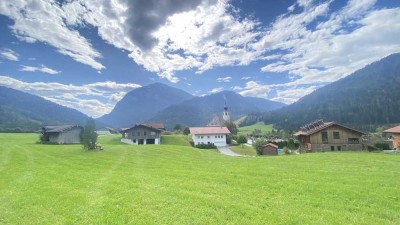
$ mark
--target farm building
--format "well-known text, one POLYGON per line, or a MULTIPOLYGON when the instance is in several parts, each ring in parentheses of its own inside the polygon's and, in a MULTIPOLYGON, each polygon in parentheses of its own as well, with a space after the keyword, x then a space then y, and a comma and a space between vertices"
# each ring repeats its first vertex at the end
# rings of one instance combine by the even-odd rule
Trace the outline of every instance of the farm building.
POLYGON ((296 136, 300 143, 300 148, 310 152, 327 151, 357 150, 363 149, 362 141, 362 137, 365 133, 356 130, 339 124, 334 122, 323 122, 321 119, 301 127, 301 130, 295 133, 294 136, 296 136))
POLYGON ((262 147, 262 155, 278 155, 278 146, 274 144, 270 143, 266 144, 266 145, 262 147))
POLYGON ((400 125, 386 130, 383 132, 389 135, 390 135, 390 139, 389 144, 390 148, 395 149, 400 149, 400 125))
POLYGON ((226 135, 231 133, 230 132, 227 128, 228 127, 207 126, 209 127, 190 127, 189 129, 192 136, 192 139, 195 145, 204 144, 213 144, 216 146, 226 146, 226 135))
POLYGON ((83 130, 83 126, 73 125, 63 125, 61 126, 47 126, 43 127, 41 131, 43 135, 43 138, 45 142, 55 143, 62 144, 75 144, 80 143, 80 136, 83 130))
POLYGON ((136 125, 133 127, 128 129, 124 129, 121 131, 122 135, 122 137, 121 141, 125 143, 134 144, 160 144, 161 131, 160 130, 143 124, 138 124, 140 125, 136 125))

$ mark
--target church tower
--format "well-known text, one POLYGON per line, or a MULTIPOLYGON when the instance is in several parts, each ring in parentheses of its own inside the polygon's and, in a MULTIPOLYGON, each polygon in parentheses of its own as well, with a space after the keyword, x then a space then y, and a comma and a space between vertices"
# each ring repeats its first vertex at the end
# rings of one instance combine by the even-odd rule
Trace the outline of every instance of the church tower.
POLYGON ((228 108, 226 104, 226 100, 225 98, 225 103, 224 107, 223 118, 224 121, 230 121, 230 117, 228 112, 228 108))

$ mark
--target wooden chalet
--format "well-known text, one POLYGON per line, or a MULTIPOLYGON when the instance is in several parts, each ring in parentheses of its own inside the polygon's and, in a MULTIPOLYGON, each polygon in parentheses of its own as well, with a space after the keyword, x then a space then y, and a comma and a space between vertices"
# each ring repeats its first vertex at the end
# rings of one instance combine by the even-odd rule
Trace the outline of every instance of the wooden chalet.
POLYGON ((309 152, 330 151, 359 150, 363 150, 362 135, 365 135, 365 133, 342 125, 334 122, 325 122, 322 120, 317 120, 300 128, 302 129, 294 134, 299 141, 301 149, 309 152))
POLYGON ((138 124, 131 128, 121 130, 122 136, 122 137, 121 141, 125 143, 132 144, 140 144, 138 145, 145 144, 160 144, 161 140, 161 130, 142 124, 138 124))
POLYGON ((73 125, 64 125, 60 126, 48 126, 42 127, 41 132, 43 134, 43 138, 45 142, 63 144, 76 144, 80 143, 80 136, 83 130, 83 126, 73 125))
POLYGON ((389 135, 390 135, 390 139, 389 144, 390 148, 395 149, 400 149, 400 125, 386 130, 383 132, 389 135))

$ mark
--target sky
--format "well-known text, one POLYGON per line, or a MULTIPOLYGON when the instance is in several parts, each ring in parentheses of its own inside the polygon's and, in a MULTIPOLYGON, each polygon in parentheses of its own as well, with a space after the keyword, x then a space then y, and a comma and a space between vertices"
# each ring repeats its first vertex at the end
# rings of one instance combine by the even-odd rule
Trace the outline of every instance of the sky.
POLYGON ((400 52, 400 1, 396 0, 229 0, 60 0, 13 0, 0 2, 0 85, 38 95, 56 103, 76 109, 91 116, 96 117, 109 113, 120 99, 128 92, 137 88, 157 82, 181 89, 197 96, 210 94, 225 90, 237 92, 243 96, 259 97, 289 104, 323 86, 346 76, 363 67, 388 55, 400 52))

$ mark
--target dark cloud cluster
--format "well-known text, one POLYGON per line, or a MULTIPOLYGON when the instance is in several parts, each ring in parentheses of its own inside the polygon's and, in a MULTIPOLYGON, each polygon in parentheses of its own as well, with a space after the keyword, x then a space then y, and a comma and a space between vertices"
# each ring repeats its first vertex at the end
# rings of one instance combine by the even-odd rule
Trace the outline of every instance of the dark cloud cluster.
POLYGON ((128 26, 129 24, 129 34, 132 41, 140 48, 145 51, 150 49, 157 44, 158 40, 150 34, 156 30, 165 23, 168 17, 174 14, 191 10, 196 8, 200 4, 202 0, 134 0, 132 1, 128 1, 129 9, 128 26))

